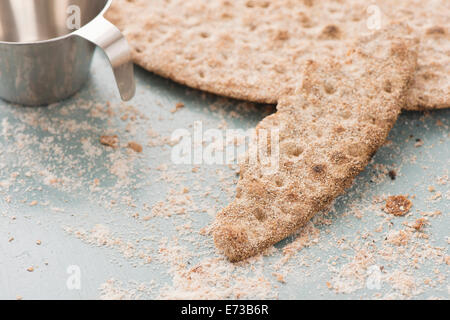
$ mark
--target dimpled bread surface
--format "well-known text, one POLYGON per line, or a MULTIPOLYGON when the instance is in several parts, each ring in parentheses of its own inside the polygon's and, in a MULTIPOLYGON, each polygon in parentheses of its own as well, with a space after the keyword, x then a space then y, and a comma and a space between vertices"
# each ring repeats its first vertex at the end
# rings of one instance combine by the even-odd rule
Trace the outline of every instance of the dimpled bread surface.
POLYGON ((404 108, 413 110, 443 108, 449 107, 450 102, 450 1, 390 0, 287 0, 116 0, 106 16, 122 29, 133 48, 134 61, 146 69, 191 87, 230 97, 257 102, 276 103, 285 92, 294 89, 297 82, 302 76, 302 67, 306 61, 342 56, 348 49, 349 43, 364 35, 374 33, 376 28, 386 26, 392 21, 404 21, 411 26, 416 37, 420 38, 418 65, 404 108))
MULTIPOLYGON (((266 174, 262 163, 250 160, 250 153, 242 163, 237 190, 236 199, 217 215, 213 230, 215 245, 232 261, 239 261, 256 254, 294 233, 316 214, 328 209, 335 198, 340 195, 351 185, 354 178, 363 170, 379 147, 384 143, 401 110, 416 67, 417 54, 414 50, 414 41, 401 40, 396 37, 404 31, 400 25, 361 40, 358 45, 339 60, 333 59, 323 62, 310 61, 306 63, 303 78, 298 88, 280 99, 277 113, 266 118, 257 126, 257 135, 275 129, 279 131, 279 169, 266 174)), ((275 150, 269 145, 266 150, 275 150)))

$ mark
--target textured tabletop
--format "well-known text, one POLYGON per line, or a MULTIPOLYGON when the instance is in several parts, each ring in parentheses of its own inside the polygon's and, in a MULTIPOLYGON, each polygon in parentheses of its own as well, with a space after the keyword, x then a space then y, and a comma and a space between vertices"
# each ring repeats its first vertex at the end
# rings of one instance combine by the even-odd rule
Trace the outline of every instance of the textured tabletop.
POLYGON ((265 116, 274 112, 274 107, 258 105, 222 98, 186 88, 137 68, 137 95, 130 103, 120 103, 106 60, 98 52, 94 59, 91 79, 80 93, 70 99, 48 107, 34 108, 19 107, 0 101, 0 298, 13 299, 153 299, 157 298, 264 299, 372 299, 449 298, 449 226, 450 110, 425 113, 406 112, 401 115, 386 144, 375 156, 368 168, 358 177, 350 190, 336 201, 331 212, 319 215, 296 235, 269 249, 263 255, 238 264, 230 264, 215 249, 209 230, 215 214, 233 198, 238 177, 236 163, 187 163, 201 147, 214 153, 236 147, 235 140, 197 141, 195 132, 227 134, 231 129, 251 129, 265 116), (404 194, 413 204, 406 216, 397 217, 384 212, 386 198, 404 194), (177 135, 191 135, 189 149, 179 147, 190 139, 177 139, 177 135), (110 143, 100 144, 101 137, 108 137, 110 143))

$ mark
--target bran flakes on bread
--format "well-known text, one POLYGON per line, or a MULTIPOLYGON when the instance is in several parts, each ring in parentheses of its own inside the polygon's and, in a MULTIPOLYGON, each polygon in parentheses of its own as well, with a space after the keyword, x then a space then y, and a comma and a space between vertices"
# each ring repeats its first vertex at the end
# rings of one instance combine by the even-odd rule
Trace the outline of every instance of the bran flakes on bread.
POLYGON ((348 50, 349 42, 363 35, 372 33, 379 17, 379 27, 387 26, 392 21, 406 22, 413 28, 415 36, 421 39, 417 72, 406 101, 405 109, 428 109, 450 107, 450 1, 393 0, 376 0, 368 2, 364 0, 233 0, 116 0, 106 16, 122 29, 133 48, 134 61, 146 69, 191 87, 230 97, 257 102, 277 103, 285 90, 293 89, 301 76, 303 64, 310 59, 316 60, 334 56, 340 57, 348 50))

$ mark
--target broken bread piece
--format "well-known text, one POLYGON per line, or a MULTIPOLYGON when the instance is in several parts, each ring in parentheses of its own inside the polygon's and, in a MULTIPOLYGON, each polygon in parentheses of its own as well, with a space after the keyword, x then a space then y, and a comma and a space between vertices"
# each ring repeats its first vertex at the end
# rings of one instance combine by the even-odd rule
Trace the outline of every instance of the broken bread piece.
POLYGON ((307 223, 315 214, 329 208, 334 199, 350 187, 354 178, 363 170, 379 147, 383 144, 404 105, 407 91, 416 67, 417 57, 414 41, 398 38, 408 34, 407 29, 398 24, 361 40, 340 60, 330 60, 323 63, 309 61, 305 67, 301 84, 294 92, 287 92, 279 101, 277 113, 266 118, 257 127, 257 137, 275 128, 279 130, 279 169, 266 175, 263 166, 259 161, 248 161, 253 156, 248 153, 241 165, 240 179, 238 183, 236 199, 217 215, 213 228, 214 241, 218 249, 234 262, 242 260, 258 253, 292 234, 307 223))

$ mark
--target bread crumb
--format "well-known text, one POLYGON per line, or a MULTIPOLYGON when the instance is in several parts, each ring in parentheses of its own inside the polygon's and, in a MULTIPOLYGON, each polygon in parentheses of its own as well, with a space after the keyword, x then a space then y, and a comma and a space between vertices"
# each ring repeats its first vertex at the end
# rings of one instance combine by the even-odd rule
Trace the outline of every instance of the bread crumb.
POLYGON ((423 140, 419 139, 416 139, 416 143, 413 145, 417 148, 423 146, 424 143, 423 140))
POLYGON ((415 230, 419 231, 423 229, 422 228, 427 224, 427 219, 425 218, 420 218, 416 220, 412 226, 415 230))
POLYGON ((442 197, 442 193, 440 192, 438 192, 432 196, 428 198, 428 200, 433 201, 441 198, 442 197))
POLYGON ((34 267, 30 266, 32 267, 27 268, 27 271, 30 272, 34 272, 34 267))
POLYGON ((284 284, 286 283, 285 279, 283 275, 279 273, 275 273, 271 274, 276 278, 277 281, 284 284))
POLYGON ((128 148, 129 148, 136 152, 137 153, 141 153, 143 152, 143 148, 141 144, 134 142, 129 142, 128 144, 128 148))
POLYGON ((388 174, 391 179, 391 180, 395 180, 397 175, 396 171, 394 170, 390 170, 388 173, 388 174))
POLYGON ((409 212, 410 208, 412 207, 412 203, 407 197, 403 195, 398 195, 400 196, 391 196, 386 200, 386 204, 384 210, 386 212, 390 214, 392 214, 396 216, 402 216, 409 212))
POLYGON ((393 230, 388 233, 386 240, 387 242, 397 246, 406 246, 408 243, 410 239, 411 233, 403 230, 395 231, 393 230))
POLYGON ((421 212, 420 214, 423 216, 434 217, 440 215, 442 212, 438 210, 437 211, 429 212, 421 212))
POLYGON ((30 202, 29 206, 32 207, 37 205, 39 203, 35 200, 31 202, 30 202))
POLYGON ((184 108, 186 106, 182 103, 180 102, 176 104, 175 108, 171 110, 171 113, 175 113, 184 108))
POLYGON ((100 142, 102 145, 110 147, 114 149, 118 148, 119 140, 118 136, 117 135, 113 135, 111 136, 101 136, 100 138, 100 142))

